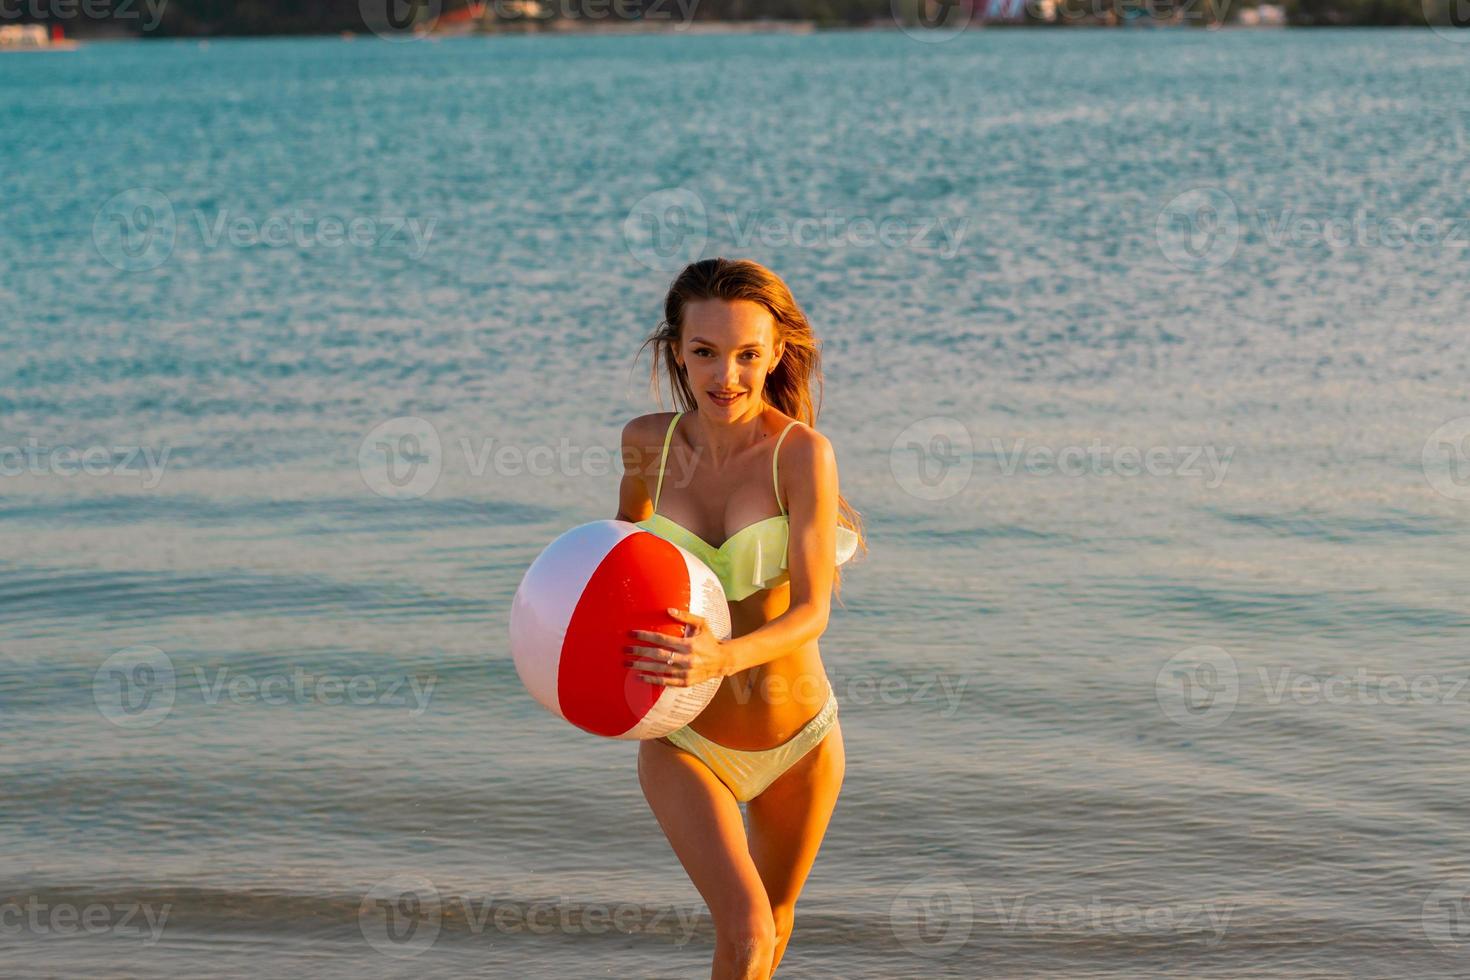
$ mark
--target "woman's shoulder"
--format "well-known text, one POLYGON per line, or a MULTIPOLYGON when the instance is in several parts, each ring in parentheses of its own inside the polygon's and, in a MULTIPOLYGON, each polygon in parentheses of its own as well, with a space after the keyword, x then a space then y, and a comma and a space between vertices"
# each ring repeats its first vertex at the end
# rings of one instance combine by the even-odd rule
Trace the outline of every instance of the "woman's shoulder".
POLYGON ((778 466, 781 470, 796 473, 816 474, 835 469, 835 453, 829 438, 808 424, 793 419, 783 423, 777 431, 784 434, 778 436, 778 466))
POLYGON ((809 450, 820 450, 824 447, 830 448, 830 443, 822 433, 803 421, 777 412, 774 416, 774 432, 781 440, 781 451, 784 456, 788 448, 797 445, 805 446, 809 450))
POLYGON ((670 422, 678 412, 667 411, 644 414, 631 419, 623 426, 623 440, 626 445, 631 441, 640 443, 655 435, 660 442, 670 422))
POLYGON ((675 417, 675 412, 657 412, 638 416, 628 421, 623 428, 621 438, 621 454, 625 468, 643 475, 655 473, 661 456, 665 433, 668 429, 669 421, 675 417))

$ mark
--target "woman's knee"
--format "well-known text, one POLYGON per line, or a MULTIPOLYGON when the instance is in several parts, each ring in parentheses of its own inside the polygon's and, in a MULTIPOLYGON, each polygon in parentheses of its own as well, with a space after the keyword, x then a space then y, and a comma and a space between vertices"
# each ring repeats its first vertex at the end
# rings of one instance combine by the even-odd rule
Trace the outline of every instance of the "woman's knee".
POLYGON ((737 949, 758 952, 773 949, 776 943, 778 926, 772 911, 764 901, 758 902, 753 901, 739 904, 715 916, 715 927, 717 940, 737 949))
POLYGON ((778 940, 790 936, 794 923, 794 906, 782 904, 772 907, 772 917, 774 930, 778 940))

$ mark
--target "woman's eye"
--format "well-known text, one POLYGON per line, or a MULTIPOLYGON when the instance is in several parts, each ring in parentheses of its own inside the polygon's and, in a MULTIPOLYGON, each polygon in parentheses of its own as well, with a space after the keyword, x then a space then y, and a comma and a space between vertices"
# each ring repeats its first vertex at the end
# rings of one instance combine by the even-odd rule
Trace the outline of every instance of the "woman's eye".
MULTIPOLYGON (((707 348, 700 348, 695 350, 694 354, 698 355, 713 354, 712 350, 707 348)), ((759 352, 755 351, 747 351, 742 354, 748 358, 759 358, 759 352)))

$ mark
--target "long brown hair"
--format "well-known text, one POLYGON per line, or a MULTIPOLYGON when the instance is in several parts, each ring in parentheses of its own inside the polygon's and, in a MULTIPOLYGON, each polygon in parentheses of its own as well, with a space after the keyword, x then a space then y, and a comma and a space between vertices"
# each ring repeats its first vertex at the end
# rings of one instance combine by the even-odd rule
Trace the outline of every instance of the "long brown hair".
MULTIPOLYGON (((642 346, 655 345, 650 381, 657 395, 659 371, 661 363, 680 411, 695 411, 697 403, 684 372, 674 356, 681 338, 687 304, 695 301, 716 299, 728 302, 742 300, 759 303, 769 311, 776 324, 775 344, 784 343, 782 357, 765 381, 765 400, 787 415, 814 428, 820 408, 823 383, 820 367, 820 342, 814 337, 811 325, 786 284, 779 276, 758 262, 717 257, 691 263, 678 274, 667 293, 664 304, 664 319, 642 346), (814 407, 811 388, 815 384, 818 398, 814 407)), ((852 529, 858 536, 860 549, 866 554, 867 546, 860 513, 838 493, 838 524, 852 529)), ((835 569, 834 586, 840 604, 841 568, 835 569)))

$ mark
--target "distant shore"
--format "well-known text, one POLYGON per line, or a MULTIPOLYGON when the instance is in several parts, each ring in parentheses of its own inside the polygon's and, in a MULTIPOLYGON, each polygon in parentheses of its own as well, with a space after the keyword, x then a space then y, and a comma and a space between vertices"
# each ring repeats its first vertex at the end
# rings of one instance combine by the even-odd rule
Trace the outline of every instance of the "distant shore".
MULTIPOLYGON (((694 35, 805 34, 851 32, 901 32, 905 28, 890 21, 858 24, 811 21, 733 22, 625 21, 593 21, 568 19, 535 26, 504 26, 494 29, 424 31, 420 36, 427 41, 479 37, 546 35, 606 35, 675 34, 694 35)), ((953 33, 986 30, 1018 30, 1044 32, 1082 30, 1126 31, 1131 30, 1223 30, 1252 32, 1282 30, 1380 29, 1429 30, 1429 25, 1369 24, 1264 24, 1229 21, 1211 23, 1150 21, 1141 20, 1126 24, 1111 24, 1099 21, 1083 21, 1065 24, 1000 21, 977 22, 953 33)), ((375 40, 371 31, 339 31, 335 32, 299 32, 288 34, 224 34, 175 35, 163 39, 182 40, 223 40, 278 37, 339 37, 345 40, 375 40)), ((922 32, 927 28, 909 28, 922 32)))
MULTIPOLYGON (((700 21, 561 18, 544 22, 521 25, 513 22, 499 25, 492 29, 438 30, 427 32, 429 37, 490 36, 499 34, 640 33, 715 34, 785 33, 796 34, 811 33, 824 28, 815 20, 771 21, 700 21)), ((834 29, 864 30, 895 28, 890 24, 826 25, 834 29)))
MULTIPOLYGON (((414 33, 426 40, 473 37, 544 35, 632 35, 663 34, 707 36, 769 34, 801 35, 830 32, 891 32, 924 33, 941 30, 902 24, 888 17, 864 22, 837 22, 812 19, 775 20, 684 20, 676 18, 640 19, 586 16, 443 24, 422 31, 395 31, 392 36, 399 41, 414 33)), ((1426 23, 1303 23, 1286 20, 1256 21, 1258 8, 1249 7, 1236 10, 1230 20, 1204 22, 1194 18, 1140 16, 1115 22, 1093 17, 1053 21, 993 20, 980 17, 949 31, 959 33, 996 29, 1032 29, 1046 31, 1086 29, 1117 30, 1260 30, 1335 28, 1381 28, 1432 29, 1426 23)), ((117 29, 117 25, 95 25, 90 29, 48 44, 25 48, 0 46, 0 51, 27 50, 38 51, 71 49, 80 43, 132 40, 220 40, 277 37, 338 37, 344 40, 373 40, 382 34, 365 28, 261 32, 199 29, 181 32, 135 32, 117 29)))

